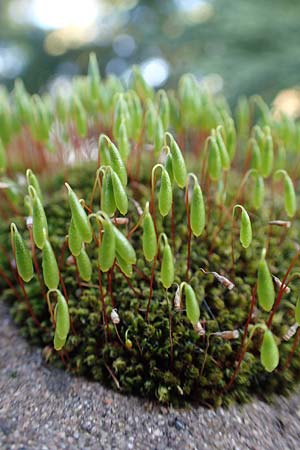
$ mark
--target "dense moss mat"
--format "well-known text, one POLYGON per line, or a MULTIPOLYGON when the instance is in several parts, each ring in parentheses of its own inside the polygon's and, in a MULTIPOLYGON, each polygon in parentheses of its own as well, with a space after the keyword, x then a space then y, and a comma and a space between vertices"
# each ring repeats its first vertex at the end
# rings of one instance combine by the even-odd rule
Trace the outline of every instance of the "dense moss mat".
MULTIPOLYGON (((232 267, 231 236, 231 223, 227 221, 214 242, 215 247, 210 255, 212 240, 223 213, 222 207, 217 207, 212 201, 206 234, 197 239, 193 238, 191 261, 191 283, 201 304, 201 319, 207 335, 201 337, 194 331, 183 309, 179 311, 174 310, 173 301, 176 289, 176 285, 166 293, 159 279, 160 261, 157 262, 153 294, 148 323, 145 316, 149 292, 149 281, 152 265, 145 262, 141 249, 141 228, 133 234, 132 241, 137 253, 137 263, 132 279, 128 280, 116 267, 112 275, 112 292, 109 292, 107 274, 102 274, 101 278, 109 325, 104 327, 102 303, 98 285, 97 254, 96 246, 89 248, 89 255, 93 262, 93 278, 88 285, 77 280, 76 268, 67 248, 65 254, 62 273, 68 295, 72 328, 61 360, 59 354, 53 350, 53 331, 46 302, 41 293, 40 285, 36 276, 26 287, 31 306, 42 327, 37 327, 28 312, 25 300, 19 301, 11 290, 1 281, 3 287, 1 297, 9 303, 13 318, 29 341, 44 347, 43 353, 46 360, 61 366, 65 365, 69 371, 103 383, 122 392, 138 395, 177 405, 187 402, 212 406, 227 405, 232 401, 244 402, 249 400, 254 393, 268 400, 272 393, 288 394, 300 378, 300 361, 298 349, 288 369, 284 366, 294 342, 293 338, 286 342, 282 338, 294 321, 293 307, 296 301, 296 290, 285 296, 279 311, 275 316, 272 329, 279 345, 280 364, 274 373, 268 374, 262 367, 259 359, 260 333, 256 334, 246 353, 238 375, 230 390, 225 389, 234 369, 240 348, 241 338, 250 307, 251 293, 256 281, 257 264, 270 229, 267 222, 269 211, 263 210, 260 215, 251 214, 254 238, 253 242, 247 250, 241 248, 238 237, 238 229, 234 233, 234 267, 232 267), (213 275, 202 273, 201 268, 215 271, 228 277, 236 286, 230 291, 220 284, 213 275), (226 330, 239 330, 239 339, 226 340, 212 333, 226 330), (121 321, 115 328, 110 319, 110 313, 115 302, 121 321), (125 332, 132 343, 132 349, 124 346, 125 332)), ((64 183, 65 174, 63 173, 44 183, 48 194, 45 200, 45 209, 48 219, 51 242, 59 259, 70 217, 64 183)), ((269 239, 268 261, 273 274, 282 278, 294 254, 299 218, 296 218, 289 230, 273 227, 269 239)), ((175 210, 176 276, 175 282, 179 283, 186 278, 187 232, 183 191, 174 189, 175 210)), ((96 169, 87 165, 68 171, 68 181, 80 197, 89 199, 96 169)), ((144 187, 133 183, 128 185, 133 197, 144 205, 144 187)), ((126 232, 139 220, 135 205, 130 201, 129 225, 119 227, 126 232)), ((267 319, 268 315, 257 308, 251 324, 267 319)), ((8 242, 8 224, 1 224, 1 242, 8 242)), ((171 237, 170 218, 162 221, 164 230, 171 237)), ((13 277, 3 254, 1 264, 7 272, 8 276, 13 277)), ((16 218, 17 224, 28 238, 23 219, 16 218)), ((280 200, 273 206, 280 216, 280 200)), ((161 218, 157 217, 158 230, 162 228, 161 218)), ((38 252, 38 258, 41 265, 41 256, 38 252)))

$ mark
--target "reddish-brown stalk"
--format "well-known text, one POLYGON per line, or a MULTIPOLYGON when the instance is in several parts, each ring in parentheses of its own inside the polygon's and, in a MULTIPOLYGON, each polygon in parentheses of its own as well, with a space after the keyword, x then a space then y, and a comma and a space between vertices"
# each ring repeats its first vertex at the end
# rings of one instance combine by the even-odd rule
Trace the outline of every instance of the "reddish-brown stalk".
POLYGON ((108 319, 106 309, 105 300, 103 290, 101 275, 101 271, 99 265, 98 266, 98 282, 100 294, 100 298, 102 305, 103 323, 104 321, 105 327, 105 336, 106 342, 110 334, 108 323, 108 319))
POLYGON ((116 308, 116 304, 115 299, 113 293, 112 285, 113 279, 113 274, 114 264, 113 266, 107 273, 108 291, 108 292, 110 296, 113 308, 116 308))
POLYGON ((253 290, 252 292, 250 308, 247 320, 245 325, 241 343, 240 348, 238 355, 238 362, 236 367, 228 383, 225 387, 225 391, 229 389, 232 385, 239 371, 242 362, 248 347, 248 345, 244 346, 245 341, 247 336, 249 325, 251 321, 254 309, 256 302, 256 295, 257 285, 256 285, 253 290))

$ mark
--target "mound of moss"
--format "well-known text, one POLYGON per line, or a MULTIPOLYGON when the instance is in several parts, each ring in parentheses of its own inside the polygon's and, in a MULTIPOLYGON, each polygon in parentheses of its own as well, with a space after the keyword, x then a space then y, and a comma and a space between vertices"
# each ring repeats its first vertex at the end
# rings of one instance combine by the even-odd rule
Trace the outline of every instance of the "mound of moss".
MULTIPOLYGON (((254 239, 250 248, 242 249, 238 244, 238 235, 234 246, 235 262, 232 268, 231 241, 231 223, 226 223, 214 243, 213 253, 209 254, 212 242, 213 231, 219 222, 219 209, 212 209, 207 235, 195 240, 191 253, 190 282, 200 300, 201 322, 205 330, 205 335, 201 336, 193 329, 183 307, 174 310, 174 298, 176 294, 176 284, 166 292, 160 283, 159 262, 156 268, 148 321, 145 316, 147 306, 152 265, 145 261, 140 244, 142 230, 138 229, 133 235, 132 242, 137 254, 137 260, 134 277, 130 280, 115 268, 112 275, 100 274, 107 315, 110 319, 113 307, 117 308, 120 321, 116 326, 110 321, 106 329, 103 319, 103 306, 100 300, 96 245, 88 249, 94 270, 91 282, 85 283, 78 278, 74 261, 68 249, 63 253, 65 231, 71 219, 66 194, 62 187, 65 173, 54 177, 47 186, 48 194, 45 200, 45 209, 48 219, 51 242, 62 267, 61 271, 68 294, 71 329, 63 354, 56 353, 53 348, 53 331, 46 302, 36 275, 26 288, 32 309, 41 326, 37 326, 30 315, 25 302, 19 302, 12 290, 4 288, 1 296, 9 303, 12 315, 22 332, 31 342, 42 346, 45 359, 74 373, 103 383, 124 393, 154 398, 163 403, 181 404, 187 401, 198 404, 218 406, 232 401, 245 402, 255 393, 267 399, 274 391, 283 394, 290 392, 300 376, 299 349, 288 368, 284 367, 293 344, 293 339, 286 341, 282 338, 294 323, 293 306, 296 300, 293 292, 286 296, 286 302, 274 318, 273 331, 280 346, 280 365, 275 372, 268 374, 259 361, 259 336, 250 344, 233 385, 230 389, 226 388, 235 367, 240 349, 243 331, 250 309, 251 291, 256 282, 258 261, 268 225, 264 217, 252 216, 252 222, 254 239), (201 271, 209 266, 210 271, 225 275, 236 285, 230 290, 221 284, 213 274, 201 271), (221 332, 238 330, 234 339, 225 339, 221 332)), ((284 229, 273 226, 269 244, 269 262, 273 274, 282 278, 286 269, 286 261, 290 261, 295 253, 294 241, 297 237, 298 217, 295 226, 289 230, 289 239, 283 240, 279 253, 277 245, 283 238, 284 229)), ((176 208, 175 222, 176 238, 176 251, 174 255, 176 270, 175 284, 186 278, 187 230, 183 191, 174 191, 176 208)), ((91 192, 95 167, 88 164, 68 171, 68 180, 80 197, 86 198, 91 192)), ((127 230, 138 221, 137 208, 130 202, 127 230)), ((170 218, 162 219, 158 217, 157 228, 171 234, 170 218)), ((256 308, 253 323, 266 320, 268 314, 256 308)), ((129 183, 129 197, 137 197, 138 185, 129 183)), ((26 237, 27 231, 22 218, 15 221, 26 237)), ((2 229, 3 243, 8 230, 2 229)), ((145 193, 138 195, 142 204, 145 193)), ((41 265, 41 251, 37 258, 41 265)), ((11 275, 6 264, 7 275, 11 275)))

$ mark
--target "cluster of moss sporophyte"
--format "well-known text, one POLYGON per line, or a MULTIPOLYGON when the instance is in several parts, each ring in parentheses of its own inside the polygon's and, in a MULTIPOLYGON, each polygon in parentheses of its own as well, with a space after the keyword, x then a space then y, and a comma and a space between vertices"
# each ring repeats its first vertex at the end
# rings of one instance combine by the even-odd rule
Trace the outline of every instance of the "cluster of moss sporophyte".
POLYGON ((300 298, 296 294, 300 250, 297 229, 300 219, 297 204, 300 126, 292 119, 282 115, 279 120, 261 99, 240 100, 234 116, 224 98, 211 96, 191 75, 182 76, 177 91, 153 91, 145 82, 138 69, 134 69, 130 86, 126 88, 117 78, 101 79, 96 60, 92 54, 88 76, 74 79, 71 96, 30 96, 18 80, 11 95, 2 90, 0 96, 0 154, 2 215, 0 269, 2 297, 10 302, 13 317, 30 341, 44 345, 44 357, 63 365, 71 371, 116 387, 122 392, 157 398, 161 403, 188 401, 216 406, 233 400, 247 401, 254 392, 266 396, 274 392, 289 393, 300 376, 298 341, 300 337, 300 298), (10 240, 7 244, 7 229, 10 223, 10 240))

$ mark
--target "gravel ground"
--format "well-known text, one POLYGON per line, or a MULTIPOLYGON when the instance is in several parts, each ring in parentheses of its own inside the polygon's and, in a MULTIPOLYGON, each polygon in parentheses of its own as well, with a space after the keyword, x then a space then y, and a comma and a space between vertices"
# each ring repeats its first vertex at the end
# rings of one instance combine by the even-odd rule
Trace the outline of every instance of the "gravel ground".
POLYGON ((5 450, 58 450, 62 449, 103 450, 116 449, 179 450, 216 450, 242 450, 246 449, 295 450, 300 448, 300 393, 288 398, 278 398, 271 406, 258 401, 242 407, 238 406, 225 410, 221 408, 215 411, 202 408, 183 410, 179 410, 162 408, 136 398, 127 398, 104 388, 99 384, 73 377, 66 373, 47 366, 42 362, 40 349, 33 349, 19 336, 8 315, 6 308, 0 304, 0 449, 5 450))

